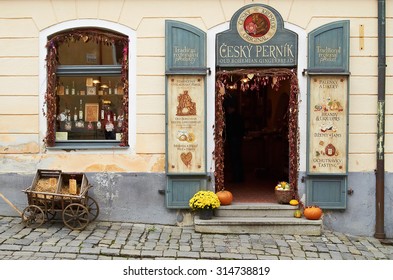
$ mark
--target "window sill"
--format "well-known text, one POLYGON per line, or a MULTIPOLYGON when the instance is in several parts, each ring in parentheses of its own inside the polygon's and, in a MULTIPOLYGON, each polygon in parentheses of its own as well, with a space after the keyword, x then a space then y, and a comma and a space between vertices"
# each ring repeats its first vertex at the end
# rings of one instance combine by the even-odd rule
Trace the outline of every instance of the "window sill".
POLYGON ((56 142, 55 146, 51 147, 47 147, 48 150, 95 150, 100 149, 98 150, 106 149, 104 150, 116 149, 125 150, 123 149, 128 149, 129 146, 120 146, 120 141, 99 141, 95 142, 81 141, 56 141, 56 142))

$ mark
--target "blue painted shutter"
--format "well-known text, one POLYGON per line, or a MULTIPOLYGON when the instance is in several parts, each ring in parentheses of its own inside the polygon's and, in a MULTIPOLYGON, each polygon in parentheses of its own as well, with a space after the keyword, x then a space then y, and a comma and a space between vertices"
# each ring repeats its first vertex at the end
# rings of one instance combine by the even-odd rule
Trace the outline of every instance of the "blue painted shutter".
MULTIPOLYGON (((340 75, 349 76, 349 26, 350 22, 347 20, 330 23, 322 26, 310 32, 308 36, 308 67, 307 71, 311 78, 313 74, 324 76, 340 75), (321 54, 323 50, 339 50, 334 59, 321 59, 321 54)), ((310 171, 310 165, 307 169, 308 176, 306 180, 306 205, 317 205, 325 209, 346 209, 347 205, 347 171, 343 175, 326 173, 320 174, 313 174, 310 171)), ((308 158, 311 152, 308 147, 308 158)), ((348 131, 346 131, 346 136, 348 139, 348 131)), ((307 139, 310 141, 310 134, 307 139)), ((347 159, 346 162, 348 162, 348 155, 346 155, 347 159)), ((309 111, 314 108, 308 108, 309 111)), ((349 150, 347 146, 346 152, 349 150)), ((346 101, 349 102, 349 97, 346 101)))
POLYGON ((168 208, 189 208, 189 200, 194 194, 200 190, 206 190, 206 180, 205 176, 198 178, 192 177, 194 178, 179 176, 175 176, 173 177, 169 177, 168 180, 166 198, 166 203, 168 208))
POLYGON ((307 184, 306 205, 317 205, 324 209, 346 209, 347 194, 347 176, 338 177, 334 176, 324 177, 317 176, 319 177, 312 177, 307 179, 307 184))
MULTIPOLYGON (((166 51, 165 53, 166 57, 165 69, 166 75, 206 75, 208 70, 206 66, 206 33, 195 27, 186 23, 170 20, 165 21, 166 51), (195 50, 196 55, 191 56, 194 59, 180 59, 175 53, 180 53, 184 50, 195 50)), ((189 200, 194 194, 200 190, 206 190, 207 184, 206 170, 203 174, 172 174, 167 176, 166 204, 167 208, 172 208, 185 209, 189 208, 189 200)), ((168 153, 168 147, 165 152, 168 153)), ((204 112, 207 112, 205 107, 204 112)), ((168 123, 168 115, 167 120, 168 123)))

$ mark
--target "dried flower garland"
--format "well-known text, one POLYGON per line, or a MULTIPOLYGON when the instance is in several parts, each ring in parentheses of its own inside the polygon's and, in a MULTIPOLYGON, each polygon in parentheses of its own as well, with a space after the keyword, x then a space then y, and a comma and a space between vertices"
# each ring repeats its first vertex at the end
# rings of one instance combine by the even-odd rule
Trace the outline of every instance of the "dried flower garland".
POLYGON ((245 91, 249 89, 256 90, 267 86, 271 86, 273 90, 278 91, 282 81, 289 80, 290 85, 289 108, 288 130, 289 152, 289 181, 292 187, 293 197, 298 199, 298 187, 299 147, 298 110, 298 95, 299 91, 298 84, 298 80, 294 70, 283 68, 272 68, 268 69, 243 69, 227 71, 221 71, 217 72, 216 79, 215 117, 216 118, 214 134, 215 142, 214 158, 215 162, 215 182, 217 191, 224 189, 224 144, 223 133, 225 129, 225 116, 223 108, 223 103, 225 95, 225 89, 232 85, 231 77, 235 75, 239 76, 252 77, 251 83, 241 83, 240 91, 245 91))
POLYGON ((47 89, 45 95, 45 102, 43 110, 43 113, 47 120, 47 133, 44 142, 47 147, 51 147, 55 145, 55 126, 56 122, 57 102, 56 94, 57 90, 58 78, 56 74, 57 68, 59 64, 58 49, 61 44, 68 44, 82 40, 84 42, 91 41, 98 44, 113 45, 118 45, 123 47, 123 52, 121 78, 123 85, 124 96, 123 97, 123 109, 125 114, 122 129, 122 137, 120 146, 128 146, 128 99, 129 101, 128 90, 128 38, 122 35, 101 30, 91 29, 72 29, 62 33, 58 33, 49 39, 46 46, 47 48, 46 64, 47 72, 47 89))

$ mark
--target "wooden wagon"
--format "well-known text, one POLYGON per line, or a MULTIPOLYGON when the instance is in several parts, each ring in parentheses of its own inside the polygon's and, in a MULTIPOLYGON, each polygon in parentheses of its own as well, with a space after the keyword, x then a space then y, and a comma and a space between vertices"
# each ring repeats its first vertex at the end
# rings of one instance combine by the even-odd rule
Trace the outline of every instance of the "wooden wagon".
POLYGON ((69 228, 73 230, 83 230, 90 222, 95 220, 99 213, 99 208, 98 204, 93 198, 88 195, 88 191, 92 187, 89 183, 84 173, 64 173, 59 170, 44 170, 38 169, 34 179, 32 185, 23 191, 27 194, 28 206, 22 211, 22 221, 27 227, 36 228, 40 226, 46 221, 53 220, 56 216, 60 215, 64 224, 69 228))

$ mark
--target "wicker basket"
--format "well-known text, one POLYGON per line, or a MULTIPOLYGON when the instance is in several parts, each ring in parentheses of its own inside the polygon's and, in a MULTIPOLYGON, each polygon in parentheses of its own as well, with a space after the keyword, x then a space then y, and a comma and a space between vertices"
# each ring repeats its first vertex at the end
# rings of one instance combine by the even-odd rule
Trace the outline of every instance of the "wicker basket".
POLYGON ((275 195, 278 203, 283 204, 288 204, 293 197, 293 192, 290 190, 275 190, 275 195))

